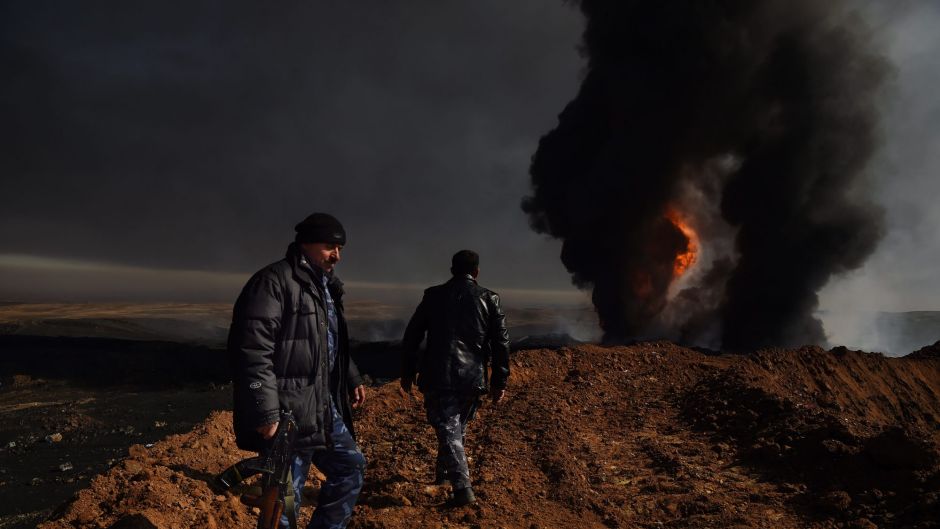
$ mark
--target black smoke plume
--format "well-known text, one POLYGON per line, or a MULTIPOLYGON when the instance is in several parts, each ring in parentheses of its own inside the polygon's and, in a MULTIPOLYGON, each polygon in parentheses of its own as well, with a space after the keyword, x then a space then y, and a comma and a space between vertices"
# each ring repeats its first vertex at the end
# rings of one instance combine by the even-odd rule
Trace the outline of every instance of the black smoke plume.
POLYGON ((860 196, 858 183, 879 141, 877 101, 889 67, 875 50, 866 22, 843 1, 793 0, 584 0, 578 3, 587 20, 582 46, 588 62, 581 90, 560 114, 558 126, 542 138, 531 166, 533 194, 522 202, 534 230, 563 239, 562 260, 579 288, 593 288, 593 298, 607 341, 664 336, 732 350, 826 342, 821 323, 813 315, 818 303, 817 293, 834 275, 859 267, 873 251, 882 235, 882 212, 860 196), (689 248, 690 238, 666 217, 670 210, 678 210, 700 236, 699 263, 680 292, 675 292, 674 259, 689 248))

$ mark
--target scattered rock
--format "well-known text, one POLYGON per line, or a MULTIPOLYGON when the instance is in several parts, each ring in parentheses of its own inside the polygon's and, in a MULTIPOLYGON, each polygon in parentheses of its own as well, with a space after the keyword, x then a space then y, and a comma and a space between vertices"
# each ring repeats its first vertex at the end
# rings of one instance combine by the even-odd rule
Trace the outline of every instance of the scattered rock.
POLYGON ((868 519, 866 518, 859 518, 847 525, 848 529, 879 529, 877 525, 868 519))
POLYGON ((830 512, 830 513, 837 514, 849 508, 852 503, 852 498, 847 492, 839 490, 827 493, 820 497, 819 502, 820 506, 830 512))
POLYGON ((132 514, 121 518, 116 522, 108 527, 108 529, 159 529, 161 528, 149 520, 148 517, 142 514, 132 514))

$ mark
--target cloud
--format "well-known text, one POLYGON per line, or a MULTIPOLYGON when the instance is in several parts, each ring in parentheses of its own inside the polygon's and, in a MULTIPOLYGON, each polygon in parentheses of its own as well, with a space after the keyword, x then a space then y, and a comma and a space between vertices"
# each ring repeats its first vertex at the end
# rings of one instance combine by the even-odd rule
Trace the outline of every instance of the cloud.
POLYGON ((10 78, 0 89, 4 119, 0 170, 4 175, 4 192, 0 198, 0 248, 7 252, 84 259, 142 266, 248 272, 278 258, 291 238, 293 224, 314 210, 332 211, 345 222, 350 235, 348 271, 357 277, 379 281, 419 281, 448 266, 449 255, 464 246, 479 250, 492 280, 524 286, 564 288, 568 281, 556 260, 558 246, 530 233, 515 205, 525 191, 527 163, 538 137, 576 87, 581 61, 575 48, 582 23, 580 14, 559 2, 395 3, 382 2, 265 4, 237 2, 139 4, 113 1, 95 7, 64 4, 51 11, 31 1, 4 3, 1 64, 10 78))

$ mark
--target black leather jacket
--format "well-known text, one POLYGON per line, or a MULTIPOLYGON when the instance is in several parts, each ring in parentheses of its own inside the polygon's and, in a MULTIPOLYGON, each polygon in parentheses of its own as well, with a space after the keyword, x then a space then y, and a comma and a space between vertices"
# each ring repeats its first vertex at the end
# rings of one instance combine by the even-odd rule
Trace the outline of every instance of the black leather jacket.
POLYGON ((454 277, 446 283, 427 289, 407 327, 402 342, 402 378, 411 381, 417 374, 417 383, 422 392, 435 391, 452 391, 466 393, 485 393, 488 388, 487 365, 492 362, 492 388, 505 389, 509 375, 509 340, 505 319, 497 294, 480 286, 470 275, 454 277), (427 332, 427 350, 420 355, 419 348, 427 332))
POLYGON ((349 397, 350 390, 363 383, 357 367, 349 356, 348 337, 342 302, 342 283, 333 276, 328 284, 338 318, 337 355, 332 375, 328 375, 328 357, 327 312, 315 272, 307 265, 302 264, 300 247, 296 243, 290 245, 285 258, 260 270, 246 284, 235 305, 228 340, 228 353, 233 373, 234 403, 234 427, 237 445, 244 450, 260 451, 265 443, 255 428, 277 421, 279 409, 291 409, 298 422, 297 450, 310 450, 327 447, 331 441, 327 436, 332 420, 329 405, 331 394, 350 432, 354 432, 349 397))

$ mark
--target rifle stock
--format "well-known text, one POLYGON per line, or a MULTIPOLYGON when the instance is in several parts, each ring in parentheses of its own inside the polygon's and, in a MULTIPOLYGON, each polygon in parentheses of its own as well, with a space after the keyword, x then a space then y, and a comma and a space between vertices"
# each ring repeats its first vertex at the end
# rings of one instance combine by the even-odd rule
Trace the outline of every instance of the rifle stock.
POLYGON ((221 491, 227 491, 250 476, 261 474, 261 492, 259 496, 243 494, 240 499, 245 505, 260 508, 257 529, 277 529, 281 516, 286 513, 292 529, 296 527, 293 508, 293 491, 290 472, 292 460, 293 444, 296 431, 296 423, 290 411, 281 411, 278 427, 267 451, 257 456, 240 461, 225 470, 214 478, 213 485, 221 491))
POLYGON ((258 496, 254 496, 246 494, 240 498, 241 502, 247 506, 259 508, 260 511, 257 529, 277 529, 280 518, 284 511, 284 502, 281 498, 280 490, 276 487, 270 487, 262 491, 262 495, 258 496))

